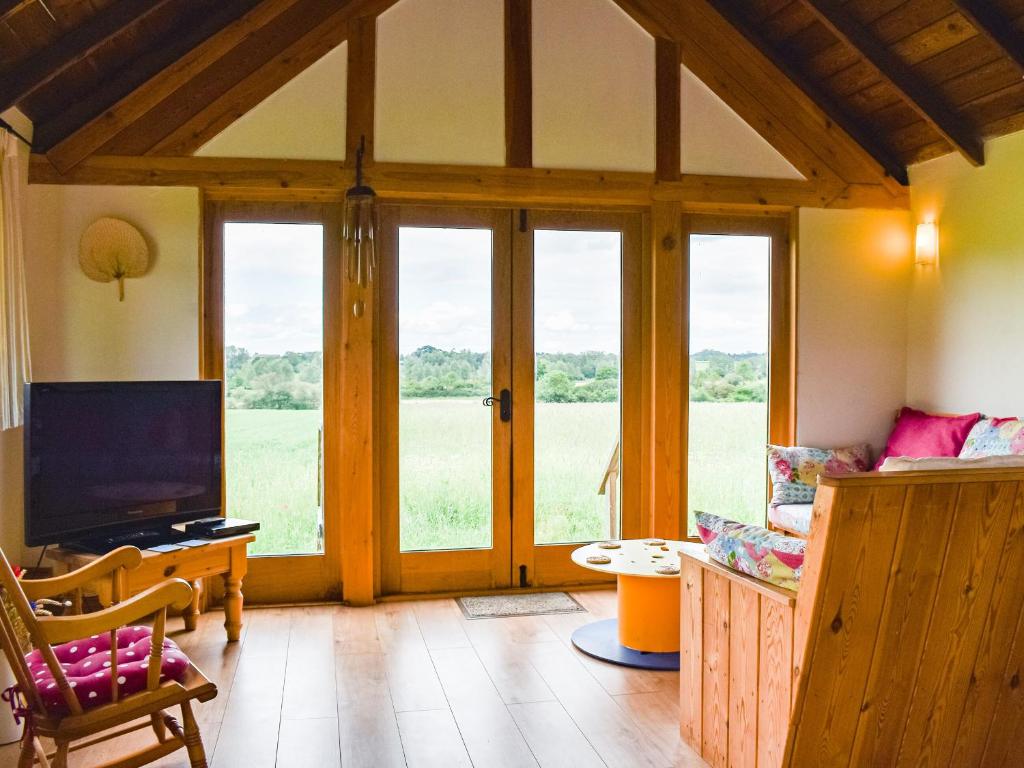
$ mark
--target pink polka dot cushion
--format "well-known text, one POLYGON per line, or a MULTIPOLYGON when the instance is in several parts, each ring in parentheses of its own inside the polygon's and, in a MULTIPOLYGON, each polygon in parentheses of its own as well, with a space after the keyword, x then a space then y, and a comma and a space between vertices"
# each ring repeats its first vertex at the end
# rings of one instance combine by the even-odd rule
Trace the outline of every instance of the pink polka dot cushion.
MULTIPOLYGON (((112 696, 110 634, 106 633, 52 647, 83 709, 89 709, 111 702, 112 696)), ((131 626, 119 629, 116 636, 119 695, 123 697, 146 689, 151 643, 151 630, 146 627, 131 626)), ((47 711, 53 714, 67 714, 68 707, 52 674, 38 650, 34 650, 25 657, 47 711)), ((181 681, 189 667, 189 660, 173 641, 165 638, 162 651, 161 682, 170 679, 181 681)))

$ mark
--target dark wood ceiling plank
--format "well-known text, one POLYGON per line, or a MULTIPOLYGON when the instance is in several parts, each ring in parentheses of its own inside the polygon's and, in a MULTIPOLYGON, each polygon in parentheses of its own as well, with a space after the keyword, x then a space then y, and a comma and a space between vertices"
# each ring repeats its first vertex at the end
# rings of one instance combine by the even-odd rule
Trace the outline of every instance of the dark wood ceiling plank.
POLYGON ((208 67, 214 64, 228 51, 257 30, 271 23, 299 0, 264 0, 241 17, 232 21, 120 100, 58 142, 45 153, 60 171, 66 171, 96 151, 127 126, 144 115, 167 97, 208 67))
POLYGON ((930 85, 919 78, 905 61, 891 51, 858 22, 835 0, 802 0, 842 41, 856 50, 886 79, 898 90, 911 106, 947 140, 973 164, 980 165, 984 163, 984 147, 981 138, 969 124, 946 104, 933 90, 930 85))
POLYGON ((1004 16, 999 9, 993 7, 992 0, 951 0, 965 18, 982 34, 998 47, 1024 72, 1024 37, 1012 26, 1010 18, 1004 16))
POLYGON ((505 146, 506 166, 528 168, 533 166, 532 133, 533 129, 532 94, 532 0, 504 0, 505 126, 505 146))
POLYGON ((0 0, 0 21, 4 21, 23 8, 35 2, 35 0, 0 0))
POLYGON ((717 11, 766 57, 774 63, 784 74, 791 81, 813 100, 820 108, 876 160, 888 175, 903 185, 908 184, 907 169, 899 157, 887 146, 878 132, 857 117, 818 85, 803 74, 797 62, 781 47, 774 46, 745 20, 742 3, 737 0, 709 0, 717 11))
MULTIPOLYGON (((65 78, 61 78, 38 94, 48 98, 45 112, 36 123, 34 142, 36 150, 44 153, 130 96, 138 89, 180 60, 206 41, 253 9, 261 0, 189 0, 184 13, 161 38, 145 47, 141 55, 124 61, 122 67, 102 73, 102 80, 84 95, 76 98, 74 91, 60 99, 50 98, 50 91, 63 87, 65 78)), ((84 62, 69 73, 75 72, 90 62, 84 62)))
POLYGON ((124 31, 175 0, 121 0, 73 29, 53 43, 11 69, 0 73, 0 111, 18 103, 100 48, 121 35, 124 31))

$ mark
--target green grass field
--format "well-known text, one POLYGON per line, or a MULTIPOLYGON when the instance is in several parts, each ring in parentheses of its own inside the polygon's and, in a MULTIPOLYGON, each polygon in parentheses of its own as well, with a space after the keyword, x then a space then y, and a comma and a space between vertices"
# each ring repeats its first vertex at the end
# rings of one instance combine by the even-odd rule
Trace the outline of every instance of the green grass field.
MULTIPOLYGON (((413 400, 402 401, 400 412, 400 451, 401 545, 404 550, 487 546, 490 542, 490 478, 489 411, 476 400, 413 400)), ((316 551, 318 514, 316 488, 318 411, 228 410, 227 415, 227 514, 261 521, 262 527, 253 554, 286 554, 316 551)), ((563 404, 539 404, 536 422, 536 540, 540 543, 593 540, 608 537, 607 500, 596 493, 617 435, 618 405, 599 403, 563 404)), ((690 508, 719 513, 737 520, 763 523, 765 486, 764 442, 766 414, 765 404, 743 403, 727 404, 691 403, 690 476, 690 508)))

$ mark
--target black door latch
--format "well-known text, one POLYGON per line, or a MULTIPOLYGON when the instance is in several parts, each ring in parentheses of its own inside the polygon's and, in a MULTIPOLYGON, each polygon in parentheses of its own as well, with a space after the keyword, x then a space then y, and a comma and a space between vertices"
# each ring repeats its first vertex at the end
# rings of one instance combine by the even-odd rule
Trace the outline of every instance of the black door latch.
POLYGON ((502 389, 499 394, 499 399, 492 396, 485 397, 482 402, 486 406, 493 406, 497 403, 501 409, 499 413, 501 421, 508 422, 511 420, 512 408, 511 393, 509 389, 502 389))

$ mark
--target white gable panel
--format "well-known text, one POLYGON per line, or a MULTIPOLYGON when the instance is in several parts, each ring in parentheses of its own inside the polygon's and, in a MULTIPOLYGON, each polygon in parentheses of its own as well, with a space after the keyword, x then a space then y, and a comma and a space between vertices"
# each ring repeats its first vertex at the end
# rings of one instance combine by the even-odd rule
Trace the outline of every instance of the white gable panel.
POLYGON ((805 178, 791 164, 701 81, 684 67, 682 71, 681 119, 682 173, 792 179, 805 178))
POLYGON ((206 156, 327 160, 345 160, 347 44, 343 43, 320 59, 201 147, 195 154, 206 156))
POLYGON ((440 163, 500 166, 504 164, 504 0, 403 0, 378 17, 377 34, 375 130, 375 159, 384 162, 440 163))
POLYGON ((655 110, 654 41, 610 0, 534 0, 532 7, 533 41, 533 136, 534 166, 539 167, 634 171, 653 171, 655 110))

